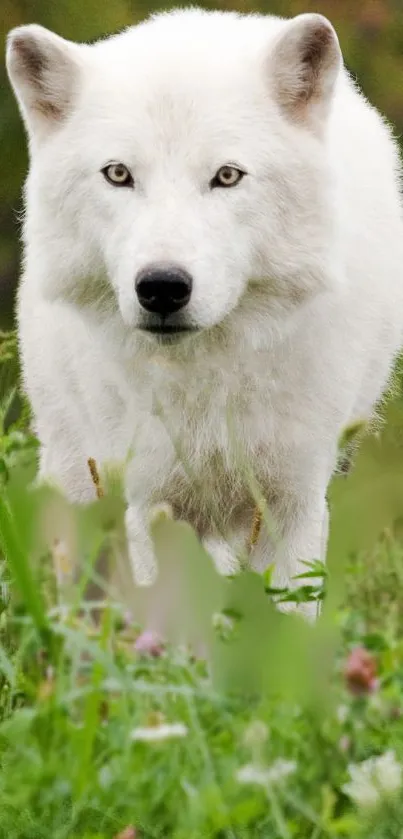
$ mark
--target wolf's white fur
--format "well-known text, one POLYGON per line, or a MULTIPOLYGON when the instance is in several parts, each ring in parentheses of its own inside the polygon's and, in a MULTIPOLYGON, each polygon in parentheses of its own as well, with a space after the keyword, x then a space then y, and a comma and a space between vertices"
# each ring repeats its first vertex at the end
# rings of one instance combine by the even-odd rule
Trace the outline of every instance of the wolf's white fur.
POLYGON ((393 360, 401 343, 403 319, 403 235, 398 153, 387 125, 356 89, 342 66, 337 39, 328 21, 314 14, 287 20, 195 10, 167 13, 92 46, 71 44, 34 25, 11 32, 8 53, 9 71, 28 130, 32 160, 26 188, 25 261, 18 312, 25 385, 32 403, 41 445, 41 474, 56 479, 72 498, 84 501, 94 497, 86 460, 122 460, 132 451, 127 473, 128 532, 135 575, 144 582, 154 570, 147 527, 149 505, 165 501, 194 524, 220 567, 226 571, 248 537, 253 509, 246 464, 263 491, 278 524, 280 538, 275 548, 263 531, 251 559, 258 569, 276 561, 276 583, 286 583, 299 571, 299 561, 324 556, 327 536, 326 490, 335 465, 338 436, 347 423, 370 416, 386 384, 393 360), (187 319, 202 331, 168 346, 136 329, 142 318, 133 279, 142 267, 159 260, 176 262, 192 274, 194 286, 187 319), (116 189, 104 181, 99 170, 111 160, 124 162, 134 174, 135 189, 116 189), (209 183, 220 166, 233 162, 248 173, 236 188, 209 190, 209 183))

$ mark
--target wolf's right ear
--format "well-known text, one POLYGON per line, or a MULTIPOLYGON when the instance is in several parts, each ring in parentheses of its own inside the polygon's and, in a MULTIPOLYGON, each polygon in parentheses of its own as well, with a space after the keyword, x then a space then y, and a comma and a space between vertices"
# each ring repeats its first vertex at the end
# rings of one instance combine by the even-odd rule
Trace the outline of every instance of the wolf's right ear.
POLYGON ((8 74, 30 137, 39 141, 53 129, 63 122, 71 110, 80 72, 81 47, 60 37, 41 26, 33 24, 14 28, 8 36, 6 61, 8 74))
POLYGON ((271 73, 276 97, 283 111, 294 121, 309 124, 317 129, 321 128, 329 111, 337 78, 342 66, 342 56, 336 32, 330 22, 319 14, 310 13, 299 15, 287 23, 276 42, 271 57, 271 73))

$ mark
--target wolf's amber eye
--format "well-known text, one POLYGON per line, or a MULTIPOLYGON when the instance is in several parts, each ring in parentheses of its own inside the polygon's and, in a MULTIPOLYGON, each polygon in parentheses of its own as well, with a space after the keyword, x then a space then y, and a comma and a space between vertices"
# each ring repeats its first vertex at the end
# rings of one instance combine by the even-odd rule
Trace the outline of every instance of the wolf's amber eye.
POLYGON ((232 187, 239 183, 246 173, 234 166, 230 165, 223 165, 217 172, 210 184, 211 188, 222 187, 227 188, 232 187))
POLYGON ((115 186, 124 187, 132 187, 134 184, 133 178, 128 168, 122 163, 110 163, 101 170, 104 176, 108 182, 115 186))

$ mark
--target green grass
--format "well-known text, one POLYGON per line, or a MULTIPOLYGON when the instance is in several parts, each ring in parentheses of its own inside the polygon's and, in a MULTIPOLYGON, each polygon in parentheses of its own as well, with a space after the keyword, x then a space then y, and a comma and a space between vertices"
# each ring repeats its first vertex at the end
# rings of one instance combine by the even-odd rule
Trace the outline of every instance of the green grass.
MULTIPOLYGON (((54 493, 30 490, 36 446, 26 429, 26 413, 15 401, 14 374, 7 373, 0 413, 0 541, 3 557, 0 567, 0 839, 113 839, 121 834, 126 839, 307 839, 364 837, 368 839, 403 839, 403 789, 379 795, 371 808, 356 805, 343 787, 349 780, 349 766, 394 749, 396 762, 403 762, 403 549, 400 518, 403 508, 402 405, 399 398, 393 403, 381 438, 373 434, 363 441, 352 476, 336 478, 330 495, 333 522, 324 613, 316 628, 274 610, 267 592, 269 580, 247 573, 226 582, 217 576, 189 528, 161 516, 152 525, 157 555, 164 554, 168 577, 157 585, 147 601, 144 592, 129 592, 139 624, 105 592, 105 606, 97 626, 82 605, 83 576, 66 590, 66 609, 59 604, 49 552, 35 525, 49 503, 64 504, 54 493), (138 649, 147 611, 166 601, 166 582, 171 573, 179 581, 164 644, 155 646, 154 655, 138 649), (359 647, 369 651, 377 679, 370 689, 364 672, 362 692, 355 692, 345 670, 351 651, 359 647), (177 735, 156 740, 138 738, 167 731, 177 735)), ((85 575, 89 576, 96 549, 102 541, 113 550, 121 523, 121 505, 113 496, 84 511, 71 511, 85 575)), ((313 596, 305 586, 301 596, 313 596)), ((3 366, 15 361, 12 353, 3 366)))

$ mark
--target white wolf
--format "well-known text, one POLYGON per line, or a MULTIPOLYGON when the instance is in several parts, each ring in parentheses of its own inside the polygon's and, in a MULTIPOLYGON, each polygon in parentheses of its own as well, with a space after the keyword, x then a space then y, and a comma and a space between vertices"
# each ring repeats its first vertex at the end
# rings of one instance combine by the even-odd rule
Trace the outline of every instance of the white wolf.
POLYGON ((25 386, 32 403, 41 447, 41 475, 55 479, 73 499, 85 501, 94 497, 86 459, 122 461, 132 452, 127 469, 127 526, 131 559, 137 581, 148 582, 156 571, 147 524, 151 504, 165 502, 194 525, 221 570, 231 569, 247 540, 254 509, 250 473, 264 495, 279 528, 274 543, 264 527, 250 557, 254 568, 275 564, 275 583, 286 584, 301 570, 300 561, 324 557, 327 538, 326 490, 335 466, 339 434, 347 423, 370 416, 384 389, 403 335, 403 230, 398 151, 388 126, 357 90, 344 69, 337 37, 327 18, 310 13, 291 20, 189 9, 163 14, 93 45, 71 43, 35 24, 12 30, 8 43, 8 70, 28 132, 31 163, 26 189, 25 258, 18 313, 25 386))

